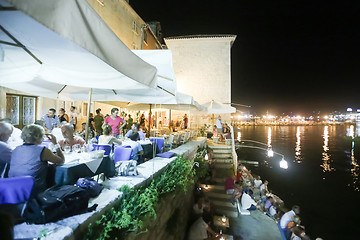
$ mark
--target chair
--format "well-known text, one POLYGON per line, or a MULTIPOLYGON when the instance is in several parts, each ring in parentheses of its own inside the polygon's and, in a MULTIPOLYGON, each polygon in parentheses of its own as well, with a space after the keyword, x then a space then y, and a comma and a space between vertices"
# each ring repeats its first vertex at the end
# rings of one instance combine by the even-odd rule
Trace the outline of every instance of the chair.
POLYGON ((20 220, 26 207, 26 203, 30 198, 34 183, 33 177, 29 176, 23 176, 19 177, 5 178, 0 178, 0 210, 7 212, 14 216, 15 220, 20 220))
POLYGON ((183 139, 181 140, 181 144, 183 144, 187 142, 189 140, 190 136, 190 132, 186 132, 183 139))
POLYGON ((131 159, 131 156, 132 150, 130 146, 116 146, 114 150, 114 160, 115 164, 120 161, 127 161, 131 159))
POLYGON ((168 151, 172 149, 172 145, 174 140, 174 135, 172 134, 170 134, 169 138, 167 140, 164 144, 163 147, 163 151, 168 151))
POLYGON ((133 175, 137 175, 137 170, 136 168, 137 162, 133 160, 131 160, 132 148, 129 146, 116 146, 114 150, 114 156, 115 168, 118 175, 123 176, 133 175))
POLYGON ((111 152, 112 148, 110 145, 109 145, 93 144, 93 148, 92 151, 99 150, 103 150, 105 151, 104 156, 109 156, 111 152))
POLYGON ((150 137, 150 141, 153 142, 155 142, 156 143, 158 147, 160 152, 162 152, 163 144, 164 146, 164 140, 165 142, 164 138, 158 138, 150 137))

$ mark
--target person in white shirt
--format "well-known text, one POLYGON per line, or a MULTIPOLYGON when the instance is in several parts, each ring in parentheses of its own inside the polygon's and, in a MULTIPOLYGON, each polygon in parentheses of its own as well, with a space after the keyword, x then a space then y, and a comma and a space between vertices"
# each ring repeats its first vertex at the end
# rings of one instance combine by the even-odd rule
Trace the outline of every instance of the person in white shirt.
POLYGON ((203 216, 199 218, 191 225, 188 236, 188 240, 208 240, 217 239, 218 235, 211 229, 209 225, 211 224, 212 219, 211 215, 207 214, 204 214, 203 216), (210 238, 208 235, 209 232, 210 238))
POLYGON ((252 189, 251 191, 250 189, 248 193, 243 192, 241 199, 241 205, 243 209, 246 209, 250 211, 252 210, 256 210, 257 208, 256 206, 257 204, 251 196, 253 193, 252 189))
POLYGON ((145 135, 140 129, 139 131, 139 127, 140 127, 138 123, 133 123, 132 128, 131 126, 131 130, 130 130, 126 133, 125 137, 129 138, 132 133, 134 132, 138 132, 140 140, 145 140, 145 135))
POLYGON ((23 144, 23 141, 21 137, 22 130, 21 130, 18 128, 14 127, 11 123, 11 120, 8 118, 3 118, 5 119, 1 119, 0 122, 7 123, 12 125, 13 129, 11 136, 9 138, 6 143, 10 146, 11 149, 15 149, 18 145, 19 146, 23 144))
POLYGON ((261 186, 262 182, 260 175, 259 177, 258 175, 257 179, 254 180, 254 188, 259 188, 261 186))
POLYGON ((291 220, 292 222, 292 218, 294 215, 298 215, 300 212, 300 207, 296 205, 294 205, 291 210, 285 213, 281 218, 280 222, 280 226, 283 231, 285 231, 287 225, 291 220))
POLYGON ((10 123, 0 122, 0 178, 5 177, 7 177, 9 168, 10 167, 10 163, 12 151, 11 147, 6 143, 10 137, 13 131, 13 127, 10 123))

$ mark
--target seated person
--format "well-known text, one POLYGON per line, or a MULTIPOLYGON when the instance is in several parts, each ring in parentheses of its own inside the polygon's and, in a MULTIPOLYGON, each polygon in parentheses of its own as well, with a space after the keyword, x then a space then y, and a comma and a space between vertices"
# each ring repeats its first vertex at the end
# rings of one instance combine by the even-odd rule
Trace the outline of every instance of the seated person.
POLYGON ((304 227, 300 225, 301 221, 299 216, 298 215, 294 215, 292 218, 292 221, 289 222, 286 227, 285 231, 285 235, 287 239, 290 239, 295 228, 296 227, 304 227))
POLYGON ((258 175, 254 181, 254 188, 260 188, 260 187, 262 183, 261 177, 259 176, 258 175))
POLYGON ((139 140, 139 135, 136 131, 129 136, 129 138, 133 141, 125 141, 127 142, 123 145, 127 145, 131 146, 132 150, 133 150, 131 155, 131 159, 137 161, 139 160, 139 155, 143 155, 144 152, 142 147, 140 143, 136 142, 139 140))
POLYGON ((3 177, 7 177, 10 164, 12 149, 7 143, 7 142, 11 135, 13 131, 13 127, 10 123, 0 122, 0 178, 3 177))
POLYGON ((191 226, 189 230, 188 239, 189 240, 208 240, 217 239, 218 236, 210 227, 212 220, 212 216, 209 214, 203 214, 203 216, 198 218, 191 226))
POLYGON ((271 206, 273 206, 275 202, 273 198, 274 197, 269 196, 269 198, 268 196, 264 205, 265 212, 269 212, 271 206))
POLYGON ((234 203, 241 199, 242 193, 242 187, 237 184, 235 184, 234 188, 234 192, 230 200, 233 205, 236 204, 234 203))
MULTIPOLYGON (((7 143, 12 149, 16 149, 14 148, 23 144, 23 139, 22 141, 21 135, 22 131, 20 129, 13 126, 13 130, 11 135, 9 139, 8 138, 7 143)), ((11 120, 8 118, 3 118, 5 119, 1 119, 0 122, 11 124, 11 120)))
POLYGON ((39 146, 42 142, 44 138, 45 131, 42 127, 34 124, 31 124, 24 127, 21 136, 25 144, 17 147, 13 150, 10 164, 9 177, 26 176, 32 176, 34 179, 34 186, 31 194, 36 194, 45 190, 49 185, 46 181, 49 169, 48 162, 60 165, 64 163, 64 157, 59 145, 56 140, 56 137, 50 134, 47 134, 48 139, 55 145, 56 154, 52 153, 49 149, 43 146, 39 146))
POLYGON ((294 205, 291 210, 285 213, 281 218, 280 223, 280 227, 283 231, 285 233, 286 228, 287 224, 291 221, 293 216, 298 215, 300 212, 300 207, 296 205, 294 205))
POLYGON ((260 195, 263 196, 267 194, 269 192, 267 186, 268 186, 268 182, 266 179, 265 182, 261 185, 260 186, 260 195))
POLYGON ((209 205, 206 201, 204 196, 200 196, 195 204, 194 203, 193 209, 195 214, 198 215, 202 215, 204 212, 204 208, 208 213, 210 210, 209 205))
POLYGON ((234 192, 235 179, 236 179, 235 175, 233 175, 227 179, 225 183, 225 188, 226 194, 233 194, 234 192))
MULTIPOLYGON (((75 135, 79 135, 81 138, 85 139, 86 130, 85 132, 86 127, 86 123, 82 123, 82 129, 81 129, 75 133, 77 134, 75 135)), ((89 127, 88 134, 88 139, 91 139, 95 137, 95 131, 90 128, 89 127)))
POLYGON ((257 204, 253 198, 250 196, 254 193, 253 192, 252 190, 249 190, 248 194, 244 192, 243 193, 241 199, 241 205, 243 209, 246 209, 250 211, 258 209, 257 208, 256 206, 257 204))
POLYGON ((110 135, 112 131, 112 127, 111 126, 106 124, 102 128, 103 135, 100 135, 98 140, 98 144, 105 145, 112 145, 114 143, 120 144, 121 146, 122 142, 120 140, 111 135, 110 135))
POLYGON ((126 133, 125 137, 129 138, 130 135, 134 132, 138 132, 140 139, 141 140, 145 140, 145 133, 144 135, 143 131, 139 130, 139 124, 137 123, 133 123, 132 128, 131 126, 131 130, 130 130, 126 133))
POLYGON ((59 144, 63 150, 65 145, 69 145, 71 147, 76 144, 78 144, 82 147, 85 143, 85 140, 82 138, 78 136, 74 136, 74 129, 73 124, 67 123, 61 127, 62 134, 64 138, 64 139, 59 141, 59 144))

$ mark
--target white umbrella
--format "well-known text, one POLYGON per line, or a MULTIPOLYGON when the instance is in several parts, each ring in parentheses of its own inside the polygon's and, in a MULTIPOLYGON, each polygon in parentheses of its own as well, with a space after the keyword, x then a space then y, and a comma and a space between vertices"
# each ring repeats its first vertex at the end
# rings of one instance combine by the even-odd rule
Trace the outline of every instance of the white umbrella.
POLYGON ((234 113, 236 112, 236 108, 220 103, 213 100, 211 101, 201 105, 206 109, 205 111, 209 114, 223 114, 234 113))
MULTIPOLYGON (((80 47, 76 44, 60 36, 20 11, 0 11, 0 44, 3 54, 3 59, 0 59, 0 85, 9 88, 51 98, 60 98, 66 100, 88 100, 89 89, 93 87, 92 100, 97 101, 115 101, 144 102, 169 101, 173 97, 160 89, 152 89, 152 84, 148 85, 144 82, 135 80, 118 71, 88 51, 80 47)), ((153 66, 148 64, 125 47, 124 53, 120 52, 117 57, 121 62, 125 58, 133 58, 137 60, 133 62, 132 70, 138 75, 146 64, 148 72, 157 71, 153 66)), ((124 45, 117 37, 118 45, 124 45)), ((113 36, 112 31, 108 35, 113 36)), ((71 0, 66 2, 75 2, 71 0)))

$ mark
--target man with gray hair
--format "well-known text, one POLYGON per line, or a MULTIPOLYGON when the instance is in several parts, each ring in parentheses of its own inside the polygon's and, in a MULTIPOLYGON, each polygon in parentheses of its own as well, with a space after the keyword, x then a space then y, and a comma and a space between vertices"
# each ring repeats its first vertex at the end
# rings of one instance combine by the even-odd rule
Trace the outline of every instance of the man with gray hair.
POLYGON ((11 135, 13 131, 13 127, 10 123, 0 122, 0 177, 7 177, 10 164, 12 150, 10 146, 7 143, 7 142, 11 135))

